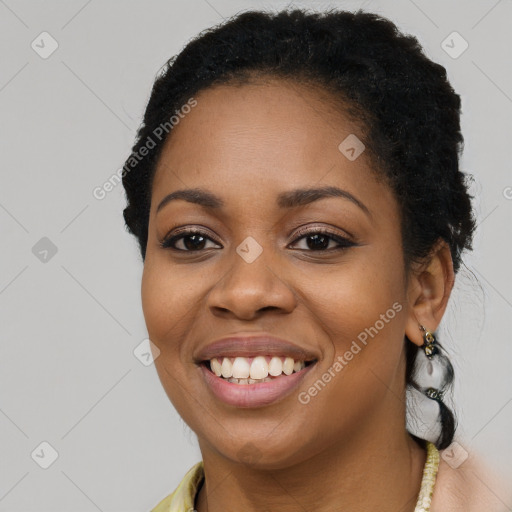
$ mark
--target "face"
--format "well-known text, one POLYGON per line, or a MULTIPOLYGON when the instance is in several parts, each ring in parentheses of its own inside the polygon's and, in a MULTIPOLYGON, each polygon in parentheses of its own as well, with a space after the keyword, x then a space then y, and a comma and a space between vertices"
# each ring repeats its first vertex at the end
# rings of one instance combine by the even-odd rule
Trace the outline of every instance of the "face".
MULTIPOLYGON (((374 176, 365 152, 354 160, 337 148, 350 134, 363 138, 361 131, 320 92, 274 79, 270 83, 209 88, 196 96, 197 105, 176 125, 161 154, 153 182, 147 249, 142 282, 142 305, 150 339, 160 352, 155 364, 164 389, 180 415, 197 435, 204 458, 210 455, 236 461, 242 460, 263 467, 284 467, 325 451, 341 441, 378 428, 385 432, 403 428, 403 405, 397 398, 404 389, 404 331, 408 313, 407 296, 398 205, 390 188, 374 176), (266 334, 290 341, 306 355, 294 357, 308 361, 306 368, 289 376, 282 374, 266 383, 238 384, 216 376, 199 358, 220 337, 266 334), (172 192, 198 188, 218 198, 199 204, 189 197, 163 201, 172 192), (342 190, 336 194, 292 194, 298 189, 328 188, 342 190)), ((284 357, 289 349, 259 347, 252 356, 284 357)), ((245 342, 241 339, 225 351, 233 358, 245 342)), ((253 358, 243 352, 250 366, 253 358)))

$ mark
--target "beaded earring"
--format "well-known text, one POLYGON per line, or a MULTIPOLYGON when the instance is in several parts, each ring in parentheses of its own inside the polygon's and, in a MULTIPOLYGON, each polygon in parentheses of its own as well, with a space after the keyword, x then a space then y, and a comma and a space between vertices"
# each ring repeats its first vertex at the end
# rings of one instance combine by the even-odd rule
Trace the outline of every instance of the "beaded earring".
MULTIPOLYGON (((440 368, 444 374, 447 371, 445 357, 440 354, 440 350, 434 334, 430 331, 420 324, 419 327, 423 334, 423 338, 424 342, 421 348, 422 348, 424 353, 427 358, 426 365, 426 369, 428 376, 432 378, 431 382, 436 381, 436 373, 432 360, 437 355, 436 359, 440 359, 440 368)), ((435 387, 431 384, 430 386, 423 390, 424 394, 430 398, 437 401, 441 401, 443 397, 443 391, 437 388, 444 387, 440 381, 435 387)), ((448 373, 450 373, 451 367, 448 373)))
POLYGON ((436 345, 436 339, 433 333, 428 330, 422 325, 418 326, 422 332, 423 330, 423 338, 424 342, 421 348, 422 348, 425 354, 429 360, 427 366, 428 375, 432 375, 433 371, 433 365, 431 360, 439 351, 436 345))

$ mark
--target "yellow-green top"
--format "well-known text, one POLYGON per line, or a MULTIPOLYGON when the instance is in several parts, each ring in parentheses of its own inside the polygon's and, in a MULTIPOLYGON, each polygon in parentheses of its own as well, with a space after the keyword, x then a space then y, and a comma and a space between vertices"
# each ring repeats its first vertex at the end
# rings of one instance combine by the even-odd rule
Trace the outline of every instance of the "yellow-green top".
MULTIPOLYGON (((204 469, 203 462, 199 461, 186 474, 174 492, 162 500, 151 512, 193 512, 196 495, 199 488, 204 478, 204 469)), ((415 508, 415 512, 429 512, 431 500, 433 494, 439 463, 439 453, 435 445, 427 441, 427 456, 423 472, 420 490, 415 508)))

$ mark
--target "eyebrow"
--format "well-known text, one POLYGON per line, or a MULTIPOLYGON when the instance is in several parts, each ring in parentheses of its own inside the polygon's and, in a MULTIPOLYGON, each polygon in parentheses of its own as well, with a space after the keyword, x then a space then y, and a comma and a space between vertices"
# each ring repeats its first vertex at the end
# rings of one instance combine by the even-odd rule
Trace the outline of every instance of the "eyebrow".
MULTIPOLYGON (((277 203, 280 208, 285 208, 290 209, 306 205, 318 200, 328 197, 338 197, 346 199, 350 201, 356 205, 370 217, 372 216, 368 208, 358 199, 348 191, 332 186, 322 186, 324 187, 296 189, 280 193, 277 198, 277 203)), ((184 200, 191 203, 200 205, 206 209, 214 210, 222 208, 225 204, 223 200, 218 196, 206 190, 199 188, 179 190, 166 195, 159 204, 156 211, 156 214, 169 203, 176 200, 184 200)))

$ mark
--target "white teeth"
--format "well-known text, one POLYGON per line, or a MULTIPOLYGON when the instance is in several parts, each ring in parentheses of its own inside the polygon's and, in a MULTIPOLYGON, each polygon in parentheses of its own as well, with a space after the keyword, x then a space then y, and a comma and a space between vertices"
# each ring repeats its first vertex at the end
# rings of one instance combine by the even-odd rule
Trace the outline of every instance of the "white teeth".
POLYGON ((258 356, 253 359, 250 368, 250 375, 251 379, 263 379, 268 376, 269 370, 269 366, 264 356, 258 356))
POLYGON ((290 375, 293 373, 294 365, 294 361, 291 357, 287 357, 284 362, 283 365, 283 371, 286 375, 290 375))
POLYGON ((221 368, 222 376, 224 378, 230 378, 232 375, 232 364, 229 358, 225 357, 224 356, 221 368))
POLYGON ((268 373, 273 376, 277 376, 281 375, 282 371, 282 363, 281 358, 273 356, 268 366, 268 373))
POLYGON ((276 356, 271 357, 269 362, 267 363, 268 356, 255 356, 249 365, 249 359, 245 357, 239 356, 233 359, 228 357, 218 358, 212 358, 210 361, 210 367, 213 373, 217 376, 239 384, 252 384, 260 382, 266 382, 272 380, 269 376, 277 377, 283 374, 290 375, 303 369, 306 365, 304 361, 295 361, 290 357, 283 358, 276 356), (222 364, 219 362, 222 358, 222 364))
POLYGON ((216 376, 221 376, 222 374, 222 367, 220 363, 217 358, 213 358, 211 361, 211 368, 213 372, 214 372, 216 376))
POLYGON ((265 378, 260 380, 248 379, 242 379, 230 378, 229 377, 228 382, 245 385, 246 384, 252 384, 260 382, 269 382, 272 380, 269 376, 265 378))
POLYGON ((235 357, 232 367, 232 377, 240 379, 248 379, 250 372, 250 367, 247 358, 243 357, 235 357))

